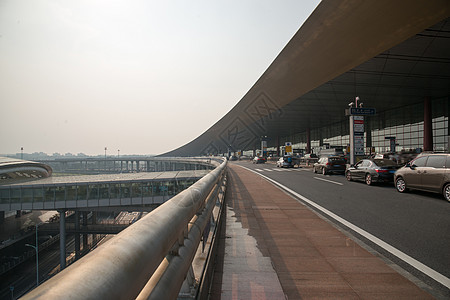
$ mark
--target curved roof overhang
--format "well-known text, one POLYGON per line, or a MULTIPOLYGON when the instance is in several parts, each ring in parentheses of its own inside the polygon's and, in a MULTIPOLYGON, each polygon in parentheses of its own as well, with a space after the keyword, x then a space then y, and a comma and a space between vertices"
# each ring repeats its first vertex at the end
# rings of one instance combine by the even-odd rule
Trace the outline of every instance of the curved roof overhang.
POLYGON ((6 183, 10 183, 12 181, 22 179, 32 179, 45 178, 51 176, 52 172, 52 168, 47 164, 29 161, 0 157, 0 184, 6 183))
POLYGON ((162 156, 190 156, 224 152, 228 150, 243 150, 254 149, 259 143, 261 135, 271 138, 270 146, 276 146, 277 137, 283 137, 339 122, 345 119, 344 109, 355 96, 359 96, 367 107, 375 107, 379 112, 421 101, 426 97, 434 98, 449 97, 450 91, 450 0, 412 1, 408 0, 394 1, 387 0, 371 1, 348 0, 344 1, 323 0, 261 77, 233 109, 203 134, 188 144, 167 153, 162 156))

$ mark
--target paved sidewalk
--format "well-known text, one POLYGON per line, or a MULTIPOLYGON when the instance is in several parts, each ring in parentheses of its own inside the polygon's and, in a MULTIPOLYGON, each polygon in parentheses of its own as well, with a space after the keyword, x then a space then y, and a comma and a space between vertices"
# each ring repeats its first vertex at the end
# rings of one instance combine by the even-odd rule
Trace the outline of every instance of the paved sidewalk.
POLYGON ((211 299, 434 299, 431 295, 422 290, 390 267, 381 259, 371 254, 295 199, 261 177, 236 165, 229 164, 229 186, 227 192, 227 219, 225 240, 223 267, 216 271, 211 299))

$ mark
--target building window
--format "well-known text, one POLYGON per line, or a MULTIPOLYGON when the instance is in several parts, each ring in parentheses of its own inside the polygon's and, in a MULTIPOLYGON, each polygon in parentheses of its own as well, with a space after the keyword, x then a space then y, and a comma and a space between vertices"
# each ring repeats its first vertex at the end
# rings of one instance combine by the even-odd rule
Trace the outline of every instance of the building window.
POLYGON ((63 186, 58 186, 56 187, 55 188, 55 200, 58 201, 65 201, 65 187, 63 186))
POLYGON ((32 188, 23 188, 22 191, 22 202, 32 202, 33 200, 33 192, 32 188))
POLYGON ((47 202, 53 202, 54 200, 55 195, 55 191, 54 187, 44 187, 44 201, 47 202))
POLYGON ((0 203, 3 204, 9 204, 10 202, 10 189, 0 189, 0 203))
POLYGON ((77 193, 77 186, 75 185, 69 185, 71 186, 66 186, 66 200, 71 201, 73 201, 77 199, 76 197, 77 193))
POLYGON ((78 185, 77 188, 77 200, 86 200, 87 198, 87 185, 78 185))
POLYGON ((140 198, 142 197, 142 193, 141 188, 142 188, 141 183, 132 183, 131 186, 132 196, 130 197, 135 198, 140 198))
POLYGON ((127 183, 122 183, 121 185, 121 189, 120 193, 121 197, 120 197, 121 199, 125 198, 129 198, 131 197, 131 193, 130 190, 131 184, 127 183))
POLYGON ((119 199, 120 197, 120 184, 116 183, 110 185, 110 198, 113 199, 119 199))
POLYGON ((89 195, 88 199, 91 200, 97 200, 98 198, 98 185, 92 185, 92 184, 88 186, 89 190, 87 191, 89 191, 89 195))
POLYGON ((33 194, 34 202, 43 202, 44 196, 43 188, 41 187, 37 187, 33 188, 33 194))
POLYGON ((109 199, 109 185, 107 184, 100 184, 99 187, 99 198, 102 199, 109 199))

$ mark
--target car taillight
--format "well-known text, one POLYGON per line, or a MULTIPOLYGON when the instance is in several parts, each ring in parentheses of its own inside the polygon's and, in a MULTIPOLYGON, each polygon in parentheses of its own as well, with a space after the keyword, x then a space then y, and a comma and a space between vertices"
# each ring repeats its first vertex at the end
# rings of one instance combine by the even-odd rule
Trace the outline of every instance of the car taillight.
POLYGON ((329 162, 327 162, 326 165, 331 165, 331 163, 329 162))
POLYGON ((389 170, 377 169, 376 168, 376 172, 379 173, 387 173, 388 171, 389 170))

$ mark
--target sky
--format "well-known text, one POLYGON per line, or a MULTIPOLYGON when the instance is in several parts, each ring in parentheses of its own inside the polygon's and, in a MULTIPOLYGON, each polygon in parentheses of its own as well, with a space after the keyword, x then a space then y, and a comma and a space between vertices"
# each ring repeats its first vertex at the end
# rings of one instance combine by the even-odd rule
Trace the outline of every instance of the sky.
POLYGON ((178 148, 199 136, 234 107, 260 77, 321 1, 313 0, 229 0, 225 1, 197 0, 172 1, 134 0, 0 0, 0 154, 20 153, 22 146, 24 153, 44 152, 49 153, 82 153, 90 155, 104 154, 106 146, 108 155, 127 154, 149 155, 162 153, 178 148))

